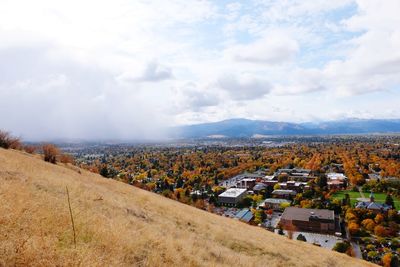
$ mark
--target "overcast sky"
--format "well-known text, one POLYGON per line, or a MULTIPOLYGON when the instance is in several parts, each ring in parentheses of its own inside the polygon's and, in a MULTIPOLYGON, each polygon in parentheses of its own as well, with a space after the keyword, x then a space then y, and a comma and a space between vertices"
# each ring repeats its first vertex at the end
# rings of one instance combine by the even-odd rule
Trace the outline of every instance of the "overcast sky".
POLYGON ((131 1, 71 0, 66 1, 44 0, 28 1, 0 0, 0 128, 6 129, 26 139, 37 140, 49 138, 122 138, 161 137, 166 126, 215 121, 231 118, 242 118, 297 122, 354 118, 400 118, 400 0, 334 0, 292 0, 200 1, 178 0, 131 1))

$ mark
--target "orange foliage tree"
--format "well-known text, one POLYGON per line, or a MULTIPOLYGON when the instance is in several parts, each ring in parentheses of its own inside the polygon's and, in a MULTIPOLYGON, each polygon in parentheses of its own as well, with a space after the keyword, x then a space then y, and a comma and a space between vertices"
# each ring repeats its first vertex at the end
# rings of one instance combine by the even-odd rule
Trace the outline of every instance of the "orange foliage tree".
POLYGON ((47 163, 48 162, 55 164, 57 162, 57 158, 60 153, 59 149, 54 145, 52 144, 46 144, 42 147, 44 155, 44 159, 47 163))

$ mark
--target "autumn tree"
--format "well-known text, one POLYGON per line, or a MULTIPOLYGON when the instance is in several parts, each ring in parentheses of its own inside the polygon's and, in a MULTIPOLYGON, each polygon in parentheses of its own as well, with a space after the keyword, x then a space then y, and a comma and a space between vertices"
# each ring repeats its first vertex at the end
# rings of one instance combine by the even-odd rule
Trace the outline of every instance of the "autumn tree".
POLYGON ((385 254, 382 258, 382 263, 384 267, 391 267, 391 263, 393 255, 391 254, 393 253, 389 253, 385 254))
POLYGON ((387 235, 387 231, 386 231, 385 227, 381 226, 382 225, 377 225, 374 229, 374 234, 380 237, 385 237, 387 235))
POLYGON ((12 136, 11 135, 9 132, 3 131, 0 130, 0 146, 1 148, 10 149, 20 149, 21 147, 21 143, 20 139, 12 136))
POLYGON ((55 145, 51 144, 44 144, 42 148, 44 156, 44 161, 49 162, 55 164, 57 161, 57 157, 59 156, 60 152, 58 148, 55 145))
POLYGON ((37 149, 37 147, 32 145, 25 145, 24 147, 23 145, 23 150, 28 153, 31 154, 35 153, 37 149))
POLYGON ((62 163, 67 163, 74 164, 74 157, 68 154, 61 154, 59 157, 59 161, 62 163))
POLYGON ((378 213, 375 217, 375 219, 374 219, 376 224, 381 224, 384 220, 384 216, 382 214, 378 213))
POLYGON ((350 233, 350 234, 355 235, 359 232, 360 228, 358 224, 354 222, 350 222, 348 225, 348 229, 350 233))
POLYGON ((196 208, 205 210, 206 208, 205 203, 203 199, 200 199, 196 200, 194 205, 196 208))
POLYGON ((374 220, 367 218, 368 219, 364 219, 361 223, 363 227, 367 230, 372 232, 373 231, 374 231, 376 225, 374 221, 374 220))

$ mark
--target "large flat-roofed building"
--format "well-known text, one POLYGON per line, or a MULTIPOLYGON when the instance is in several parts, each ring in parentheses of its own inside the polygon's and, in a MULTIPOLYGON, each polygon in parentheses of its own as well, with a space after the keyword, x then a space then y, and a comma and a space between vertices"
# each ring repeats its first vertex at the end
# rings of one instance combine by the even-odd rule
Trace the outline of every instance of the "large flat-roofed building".
POLYGON ((311 170, 307 169, 293 168, 295 169, 280 169, 275 172, 274 176, 277 177, 281 175, 287 176, 290 179, 288 180, 302 181, 307 182, 305 181, 311 180, 316 178, 312 176, 311 175, 311 170))
POLYGON ((238 204, 247 194, 247 190, 243 188, 231 188, 222 193, 218 196, 218 202, 223 205, 232 206, 234 206, 238 204))
POLYGON ((273 197, 278 198, 283 198, 288 199, 288 198, 296 196, 297 192, 293 190, 287 190, 281 189, 277 189, 272 192, 273 197))
POLYGON ((301 231, 318 233, 331 234, 335 234, 335 218, 334 211, 325 209, 308 209, 292 207, 287 207, 283 213, 280 221, 280 225, 285 229, 291 229, 297 231, 301 231))

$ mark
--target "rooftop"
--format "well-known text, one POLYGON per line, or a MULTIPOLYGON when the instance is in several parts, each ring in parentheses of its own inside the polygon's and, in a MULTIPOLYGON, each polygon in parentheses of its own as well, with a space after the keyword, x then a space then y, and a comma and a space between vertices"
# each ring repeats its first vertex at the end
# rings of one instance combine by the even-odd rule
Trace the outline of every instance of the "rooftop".
POLYGON ((388 210, 392 207, 384 203, 382 204, 374 202, 366 201, 361 201, 356 204, 356 208, 362 208, 374 210, 388 210))
POLYGON ((273 194, 284 195, 288 194, 295 195, 297 194, 296 191, 292 190, 276 189, 278 190, 275 190, 271 193, 273 194))
POLYGON ((310 217, 314 216, 316 218, 326 220, 334 220, 334 211, 325 209, 310 209, 291 207, 287 207, 289 208, 286 208, 282 215, 282 219, 290 220, 305 221, 309 221, 310 217))
POLYGON ((271 203, 276 204, 280 203, 278 204, 283 203, 290 203, 290 201, 285 199, 273 198, 268 198, 264 200, 263 203, 271 203))
POLYGON ((259 183, 255 185, 253 189, 253 190, 258 191, 265 189, 267 186, 266 185, 262 183, 259 183))
POLYGON ((337 179, 341 180, 346 179, 348 178, 342 173, 336 173, 330 172, 332 173, 327 173, 326 175, 328 179, 333 180, 337 180, 337 179))
POLYGON ((240 181, 252 182, 257 180, 254 178, 245 178, 240 181))
POLYGON ((338 184, 342 184, 345 182, 338 180, 333 180, 326 183, 329 184, 335 184, 340 185, 338 184))
POLYGON ((242 210, 238 212, 235 216, 235 218, 240 220, 242 221, 249 222, 253 217, 253 216, 252 212, 248 209, 242 209, 242 210))
POLYGON ((247 191, 246 189, 238 188, 231 188, 227 190, 219 195, 221 197, 237 197, 241 195, 242 194, 247 191))

